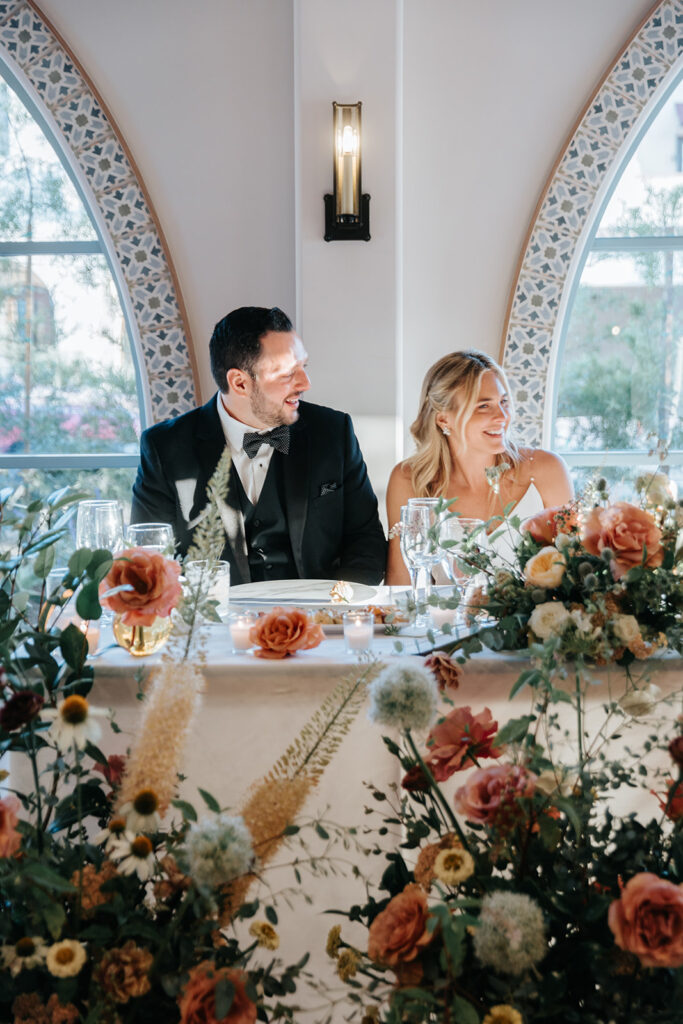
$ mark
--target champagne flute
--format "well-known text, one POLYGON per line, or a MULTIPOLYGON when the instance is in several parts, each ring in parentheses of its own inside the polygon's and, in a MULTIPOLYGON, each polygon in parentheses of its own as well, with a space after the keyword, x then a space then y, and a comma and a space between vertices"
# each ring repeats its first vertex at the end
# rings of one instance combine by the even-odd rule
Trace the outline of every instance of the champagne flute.
MULTIPOLYGON (((434 505, 409 504, 401 507, 400 534, 400 545, 402 555, 410 576, 413 601, 417 605, 418 595, 418 577, 420 569, 425 570, 425 601, 428 602, 431 592, 431 568, 443 558, 434 529, 438 519, 434 505)), ((415 617, 415 626, 429 628, 430 620, 428 615, 420 614, 415 617)))
POLYGON ((123 523, 123 513, 119 500, 91 500, 79 501, 78 506, 76 524, 76 548, 105 549, 114 554, 123 547, 124 528, 123 523))

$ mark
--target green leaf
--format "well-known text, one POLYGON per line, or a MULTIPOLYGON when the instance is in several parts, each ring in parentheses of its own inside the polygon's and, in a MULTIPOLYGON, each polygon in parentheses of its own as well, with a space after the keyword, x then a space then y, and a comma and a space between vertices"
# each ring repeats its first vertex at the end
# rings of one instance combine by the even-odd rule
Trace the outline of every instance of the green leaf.
POLYGON ((315 830, 319 837, 325 840, 329 839, 329 834, 320 823, 315 823, 315 830))
POLYGON ((221 807, 215 797, 203 789, 198 787, 198 790, 203 799, 210 810, 216 813, 220 813, 221 807))
POLYGON ((76 603, 76 609, 79 615, 87 621, 100 619, 102 612, 98 592, 98 583, 93 580, 84 584, 77 594, 76 603))
POLYGON ((569 798, 554 795, 552 799, 553 804, 563 813, 565 814, 572 826, 577 838, 581 838, 583 827, 583 823, 581 818, 577 811, 575 802, 569 798))
POLYGON ((40 887, 54 893, 74 893, 75 887, 58 873, 42 863, 26 863, 23 868, 23 877, 31 881, 40 887))
POLYGON ((177 798, 172 801, 172 805, 181 811, 184 819, 195 822, 199 819, 194 808, 190 803, 179 798, 177 798))
POLYGON ((479 1024, 480 1019, 478 1013, 470 1003, 461 997, 456 995, 452 1003, 453 1019, 457 1020, 458 1024, 479 1024))
POLYGON ((228 1015, 233 1003, 235 992, 235 988, 232 982, 226 977, 222 977, 217 983, 214 990, 215 1006, 215 1014, 217 1021, 221 1021, 228 1015))
POLYGON ((76 672, 80 672, 86 660, 88 648, 87 641, 85 633, 71 622, 61 633, 59 641, 60 650, 68 666, 76 672))
POLYGON ((67 506, 77 504, 80 500, 85 500, 92 497, 91 492, 79 491, 74 491, 71 487, 66 486, 50 494, 46 500, 47 505, 54 511, 67 506))
POLYGON ((271 906, 269 905, 265 907, 265 915, 268 921, 274 926, 278 924, 278 916, 276 910, 271 906))
POLYGON ((511 700, 525 685, 536 686, 542 679, 542 674, 536 669, 528 669, 523 671, 511 688, 509 696, 511 700))
POLYGON ((96 549, 92 554, 87 567, 87 575, 96 582, 99 583, 108 573, 113 563, 112 553, 105 549, 96 549))
POLYGON ((536 716, 530 714, 508 721, 499 731, 496 736, 494 741, 495 745, 504 744, 521 741, 527 734, 530 724, 536 720, 536 716))
POLYGON ((68 564, 68 568, 73 577, 79 577, 85 572, 89 564, 92 553, 90 549, 86 548, 81 548, 74 552, 70 558, 68 564))
POLYGON ((55 556, 55 550, 54 546, 50 546, 39 552, 33 564, 33 573, 40 579, 46 579, 54 564, 55 556))
POLYGON ((66 918, 66 914, 61 904, 50 900, 42 909, 42 914, 47 928, 52 937, 56 940, 60 937, 66 918))

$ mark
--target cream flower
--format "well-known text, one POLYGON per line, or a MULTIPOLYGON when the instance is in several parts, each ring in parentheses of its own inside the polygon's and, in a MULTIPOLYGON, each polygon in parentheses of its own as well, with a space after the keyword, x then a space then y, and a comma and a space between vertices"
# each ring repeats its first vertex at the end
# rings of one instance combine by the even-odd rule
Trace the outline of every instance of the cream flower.
POLYGON ((526 563, 523 572, 524 577, 528 584, 536 587, 554 589, 561 583, 566 571, 566 561, 564 555, 553 546, 548 546, 543 548, 526 563))
POLYGON ((135 834, 128 830, 126 819, 119 815, 110 819, 106 828, 101 831, 94 836, 93 842, 98 845, 104 844, 105 852, 110 853, 114 851, 121 843, 128 844, 134 840, 135 834))
POLYGON ((249 932, 256 940, 259 947, 274 950, 278 949, 280 942, 279 936, 276 930, 270 923, 263 921, 254 921, 249 928, 249 932))
POLYGON ((22 969, 35 967, 44 963, 47 951, 47 947, 40 937, 34 937, 24 936, 12 945, 3 945, 0 949, 4 966, 9 969, 12 976, 16 976, 22 969))
POLYGON ((117 866, 120 873, 124 875, 136 874, 141 881, 146 881, 154 871, 154 852, 151 840, 146 835, 138 835, 132 841, 119 844, 113 854, 114 858, 122 858, 117 866))
POLYGON ((654 684, 648 684, 644 687, 636 688, 625 693, 618 701, 618 705, 625 713, 634 718, 639 718, 644 717, 652 712, 661 696, 661 691, 659 687, 654 684))
POLYGON ((637 478, 635 483, 636 489, 639 493, 644 492, 644 497, 647 504, 651 506, 664 506, 670 500, 676 498, 676 485, 663 472, 657 472, 651 475, 644 475, 637 478))
POLYGON ((583 608, 575 608, 570 611, 570 616, 575 625, 578 632, 589 635, 597 635, 598 629, 594 626, 590 615, 583 608))
POLYGON ((561 602, 546 602, 536 606, 529 619, 529 625, 536 636, 541 639, 547 639, 551 636, 561 634, 572 620, 569 613, 561 602))
POLYGON ((90 707, 89 702, 79 695, 74 694, 65 698, 56 709, 48 709, 41 712, 42 717, 53 721, 48 734, 58 748, 63 751, 67 750, 74 746, 80 749, 84 748, 88 742, 96 743, 100 737, 101 729, 94 716, 106 716, 107 711, 103 709, 90 707))
POLYGON ((628 646, 633 643, 638 642, 642 639, 639 625, 637 619, 632 615, 625 615, 619 614, 612 617, 611 622, 613 630, 618 639, 628 646))
POLYGON ((436 878, 448 885, 454 886, 470 877, 474 871, 474 861, 471 855, 461 847, 457 846, 441 850, 434 862, 433 873, 436 878))
POLYGON ((87 958, 84 946, 76 940, 65 939, 49 947, 46 958, 46 965, 51 974, 56 977, 63 978, 76 976, 80 971, 85 963, 87 958))
POLYGON ((132 800, 125 803, 119 808, 119 813, 126 818, 126 827, 134 833, 143 832, 156 832, 160 826, 159 805, 159 799, 155 791, 149 787, 139 790, 132 800))

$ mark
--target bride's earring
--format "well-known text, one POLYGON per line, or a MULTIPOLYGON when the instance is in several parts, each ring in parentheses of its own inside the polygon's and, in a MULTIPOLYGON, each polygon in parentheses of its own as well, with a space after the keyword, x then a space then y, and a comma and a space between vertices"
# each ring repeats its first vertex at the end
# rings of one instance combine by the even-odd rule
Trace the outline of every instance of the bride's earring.
POLYGON ((449 437, 451 432, 450 431, 447 427, 442 427, 442 432, 445 437, 449 437))

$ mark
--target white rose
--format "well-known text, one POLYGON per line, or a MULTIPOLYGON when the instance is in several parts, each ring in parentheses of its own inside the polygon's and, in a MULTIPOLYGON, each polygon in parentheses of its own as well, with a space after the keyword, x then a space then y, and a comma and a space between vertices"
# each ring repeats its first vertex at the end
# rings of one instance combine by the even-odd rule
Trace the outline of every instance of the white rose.
POLYGON ((613 630, 618 639, 628 646, 634 642, 638 642, 641 638, 640 628, 636 618, 632 615, 614 615, 611 620, 613 630))
POLYGON ((541 639, 546 639, 554 635, 558 635, 563 632, 571 620, 569 613, 561 602, 546 602, 535 607, 529 619, 529 624, 535 635, 541 639))
POLYGON ((646 716, 654 709, 661 694, 660 688, 654 684, 648 684, 647 686, 629 691, 619 699, 618 704, 624 712, 634 718, 638 718, 646 716))
POLYGON ((590 615, 580 608, 575 608, 570 612, 570 616, 578 631, 585 634, 592 634, 594 631, 594 627, 590 615))
POLYGON ((553 589, 560 585, 566 570, 566 561, 563 555, 553 546, 548 546, 543 548, 526 563, 523 574, 527 582, 533 586, 553 589))

